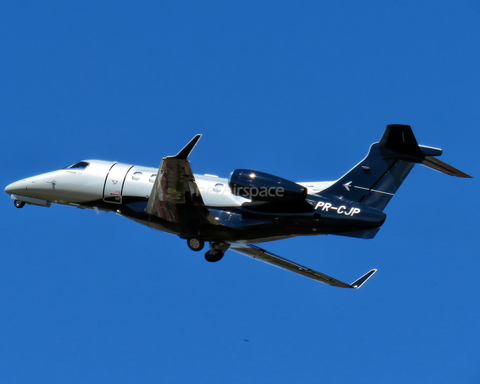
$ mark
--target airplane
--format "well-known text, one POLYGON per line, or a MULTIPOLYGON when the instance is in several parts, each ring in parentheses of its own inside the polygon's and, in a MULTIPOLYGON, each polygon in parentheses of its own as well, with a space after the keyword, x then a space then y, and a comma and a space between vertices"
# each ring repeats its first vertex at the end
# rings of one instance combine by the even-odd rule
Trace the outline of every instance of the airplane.
POLYGON ((330 182, 295 182, 266 173, 248 169, 235 169, 228 179, 212 175, 197 175, 192 172, 188 157, 202 135, 196 135, 176 156, 163 157, 159 169, 102 160, 84 160, 61 169, 20 180, 8 185, 5 190, 14 201, 15 207, 22 208, 26 204, 49 207, 52 203, 99 211, 113 212, 152 228, 176 235, 185 240, 192 251, 201 251, 207 241, 210 249, 204 254, 207 261, 216 262, 222 259, 226 250, 230 249, 250 257, 332 286, 347 288, 360 288, 376 271, 376 268, 349 284, 281 257, 255 244, 298 236, 332 234, 367 239, 374 238, 387 217, 383 211, 415 164, 421 164, 448 175, 466 178, 470 176, 437 159, 442 153, 441 149, 419 145, 409 125, 389 124, 379 142, 372 144, 366 157, 338 180, 330 182))

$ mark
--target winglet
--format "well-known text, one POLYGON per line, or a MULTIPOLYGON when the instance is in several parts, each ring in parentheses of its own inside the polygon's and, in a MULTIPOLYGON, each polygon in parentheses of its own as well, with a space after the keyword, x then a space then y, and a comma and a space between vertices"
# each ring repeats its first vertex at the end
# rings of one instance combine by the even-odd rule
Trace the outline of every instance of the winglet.
POLYGON ((376 269, 373 269, 351 284, 350 287, 353 288, 357 289, 361 287, 369 278, 373 276, 377 271, 376 269))
POLYGON ((179 153, 175 156, 174 157, 174 158, 179 159, 184 159, 186 160, 193 149, 202 135, 201 134, 197 134, 179 153))

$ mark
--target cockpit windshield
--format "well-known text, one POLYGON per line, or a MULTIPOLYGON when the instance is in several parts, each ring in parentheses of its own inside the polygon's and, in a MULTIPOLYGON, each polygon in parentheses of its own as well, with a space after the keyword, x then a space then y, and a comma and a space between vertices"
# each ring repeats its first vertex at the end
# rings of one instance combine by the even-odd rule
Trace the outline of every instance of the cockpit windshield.
POLYGON ((82 161, 69 166, 62 168, 65 169, 76 169, 83 170, 87 168, 90 164, 90 163, 83 161, 82 161))

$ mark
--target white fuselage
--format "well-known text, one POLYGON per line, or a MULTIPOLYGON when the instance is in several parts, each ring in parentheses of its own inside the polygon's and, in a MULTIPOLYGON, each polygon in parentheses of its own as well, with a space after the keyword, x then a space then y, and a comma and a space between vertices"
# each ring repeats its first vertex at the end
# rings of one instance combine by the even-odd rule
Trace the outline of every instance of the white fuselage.
MULTIPOLYGON (((17 181, 7 186, 4 190, 15 198, 34 204, 45 205, 49 203, 65 204, 74 206, 101 201, 111 203, 113 209, 116 204, 121 204, 123 197, 136 197, 148 199, 159 169, 149 167, 99 160, 86 160, 82 162, 89 165, 85 168, 66 168, 38 175, 17 181)), ((228 185, 228 179, 210 175, 195 175, 196 183, 206 206, 215 207, 238 206, 247 201, 247 199, 232 194, 228 185)), ((330 186, 333 182, 310 182, 298 184, 306 186, 310 194, 315 194, 330 186)))

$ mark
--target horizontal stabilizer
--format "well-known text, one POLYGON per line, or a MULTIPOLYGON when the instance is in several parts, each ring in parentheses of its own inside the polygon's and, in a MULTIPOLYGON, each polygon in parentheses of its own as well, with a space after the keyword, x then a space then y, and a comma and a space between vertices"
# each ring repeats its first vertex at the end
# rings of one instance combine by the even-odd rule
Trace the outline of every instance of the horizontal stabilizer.
POLYGON ((370 271, 366 274, 351 284, 346 283, 322 273, 311 269, 281 257, 254 245, 250 244, 245 244, 231 243, 230 249, 245 255, 272 265, 304 276, 331 286, 346 288, 352 288, 359 289, 376 271, 375 269, 370 271))
POLYGON ((433 169, 448 175, 465 178, 473 178, 465 173, 445 163, 434 157, 430 156, 426 156, 424 160, 423 159, 421 163, 426 166, 433 169))

